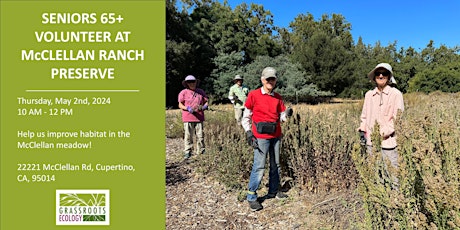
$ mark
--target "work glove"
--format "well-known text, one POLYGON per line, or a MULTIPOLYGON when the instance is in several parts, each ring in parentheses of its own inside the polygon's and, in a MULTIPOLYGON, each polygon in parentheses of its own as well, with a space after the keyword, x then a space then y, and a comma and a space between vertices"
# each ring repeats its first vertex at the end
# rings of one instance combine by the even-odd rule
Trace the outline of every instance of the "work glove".
POLYGON ((289 107, 288 107, 285 112, 287 117, 291 117, 293 114, 293 109, 289 107))
POLYGON ((248 145, 253 147, 254 148, 258 148, 257 138, 253 135, 252 130, 251 132, 250 130, 246 132, 246 136, 248 145))
POLYGON ((359 129, 360 140, 360 144, 364 146, 365 146, 367 141, 365 136, 365 132, 360 130, 359 129))
POLYGON ((191 106, 187 106, 187 110, 189 113, 193 113, 194 111, 192 107, 191 106))
POLYGON ((234 95, 233 97, 234 103, 236 103, 240 101, 238 97, 239 96, 234 95))
POLYGON ((199 105, 198 108, 198 110, 202 111, 203 110, 207 110, 208 109, 208 105, 199 105))

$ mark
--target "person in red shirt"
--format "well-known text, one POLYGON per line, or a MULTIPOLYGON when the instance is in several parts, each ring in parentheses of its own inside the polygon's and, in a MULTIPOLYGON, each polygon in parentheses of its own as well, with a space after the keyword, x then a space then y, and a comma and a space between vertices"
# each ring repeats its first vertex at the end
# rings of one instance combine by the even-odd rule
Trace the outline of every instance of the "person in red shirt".
POLYGON ((262 72, 261 80, 262 84, 261 88, 251 91, 245 103, 245 108, 242 121, 242 125, 246 133, 248 144, 254 148, 254 160, 252 168, 248 187, 247 200, 252 211, 257 211, 263 208, 258 200, 257 191, 262 179, 264 172, 266 159, 268 154, 270 160, 269 179, 269 189, 266 198, 286 198, 287 195, 279 191, 280 179, 280 166, 279 159, 281 139, 282 134, 280 122, 286 121, 288 116, 292 116, 292 109, 286 109, 281 95, 274 91, 276 84, 277 78, 275 69, 271 67, 266 67, 262 72))
POLYGON ((203 89, 197 88, 198 80, 192 75, 188 75, 182 83, 185 88, 179 93, 178 98, 178 106, 182 111, 182 120, 184 123, 184 149, 185 159, 191 158, 193 143, 193 135, 196 134, 197 140, 197 148, 196 150, 197 154, 205 154, 205 149, 203 127, 203 122, 205 119, 204 114, 204 110, 208 109, 208 98, 203 89))

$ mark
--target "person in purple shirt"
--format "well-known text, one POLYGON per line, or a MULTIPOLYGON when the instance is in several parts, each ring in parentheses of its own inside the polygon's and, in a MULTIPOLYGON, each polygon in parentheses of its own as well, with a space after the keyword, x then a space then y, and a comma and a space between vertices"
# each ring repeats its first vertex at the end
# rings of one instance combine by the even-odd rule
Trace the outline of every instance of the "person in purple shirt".
POLYGON ((193 75, 189 75, 182 81, 182 85, 186 88, 179 93, 178 98, 178 105, 182 112, 182 120, 184 124, 184 149, 185 159, 190 158, 192 154, 193 142, 193 135, 196 135, 197 148, 195 149, 197 154, 205 154, 205 148, 203 128, 203 123, 205 119, 204 110, 208 109, 208 98, 204 90, 196 87, 200 83, 193 75))

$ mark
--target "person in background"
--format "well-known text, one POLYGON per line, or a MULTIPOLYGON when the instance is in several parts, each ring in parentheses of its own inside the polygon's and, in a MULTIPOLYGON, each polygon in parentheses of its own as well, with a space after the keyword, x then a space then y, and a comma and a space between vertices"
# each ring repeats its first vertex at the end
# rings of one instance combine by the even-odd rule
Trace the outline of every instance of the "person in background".
POLYGON ((248 144, 253 147, 254 153, 254 159, 249 181, 247 197, 251 211, 260 211, 263 207, 258 200, 257 191, 262 179, 264 173, 266 158, 269 157, 269 189, 266 198, 278 198, 279 200, 288 196, 279 190, 280 184, 280 160, 279 162, 282 131, 280 123, 286 121, 288 117, 292 115, 292 109, 286 109, 281 95, 274 91, 277 79, 275 68, 267 67, 263 69, 261 77, 262 87, 250 92, 245 103, 245 108, 242 120, 242 125, 245 130, 248 144))
POLYGON ((228 97, 233 105, 234 106, 235 118, 239 126, 240 124, 241 126, 242 115, 243 117, 244 106, 247 96, 249 92, 249 88, 247 86, 243 85, 243 79, 240 75, 236 75, 233 80, 235 84, 232 86, 230 88, 228 97))
MULTIPOLYGON (((366 144, 368 153, 372 155, 372 145, 371 136, 375 123, 378 123, 380 130, 380 134, 382 138, 381 148, 382 156, 384 161, 389 160, 393 168, 398 168, 398 158, 396 137, 394 121, 399 111, 403 111, 404 109, 403 94, 391 85, 396 84, 391 65, 387 63, 379 63, 373 70, 368 73, 368 78, 377 85, 373 90, 369 90, 365 95, 361 116, 361 122, 358 129, 362 134, 363 140, 366 144)), ((396 189, 399 185, 399 179, 395 176, 391 176, 393 181, 392 187, 396 189)), ((391 175, 386 164, 385 169, 387 175, 391 175)))
POLYGON ((197 143, 196 154, 205 154, 205 148, 203 128, 203 123, 205 119, 204 110, 208 109, 208 98, 204 90, 196 87, 200 83, 193 75, 189 75, 182 81, 182 85, 186 88, 179 93, 178 98, 179 107, 182 111, 182 120, 184 124, 184 154, 185 159, 190 158, 192 154, 193 140, 193 135, 196 134, 197 143))

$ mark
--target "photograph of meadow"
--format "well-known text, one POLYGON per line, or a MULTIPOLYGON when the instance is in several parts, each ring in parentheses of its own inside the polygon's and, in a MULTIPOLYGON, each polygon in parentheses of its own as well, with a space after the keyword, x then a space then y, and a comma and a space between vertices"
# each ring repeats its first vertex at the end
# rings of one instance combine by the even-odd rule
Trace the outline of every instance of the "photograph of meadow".
MULTIPOLYGON (((287 3, 278 1, 202 0, 174 0, 166 2, 166 190, 166 229, 460 229, 460 46, 456 34, 459 27, 451 24, 455 19, 460 3, 453 1, 436 4, 426 2, 404 1, 384 2, 392 8, 386 8, 380 2, 340 1, 334 0, 328 4, 317 1, 300 1, 287 3), (248 143, 246 131, 234 120, 233 96, 228 92, 237 76, 250 91, 264 87, 263 70, 268 67, 276 68, 276 84, 273 91, 281 95, 286 106, 293 108, 293 116, 281 124, 282 138, 280 150, 281 191, 289 197, 283 200, 271 199, 256 200, 263 208, 248 207, 248 183, 256 152, 248 143), (358 130, 366 93, 374 89, 380 90, 376 76, 387 77, 398 91, 397 110, 404 104, 404 111, 397 114, 394 123, 374 126, 372 134, 366 133, 366 138, 372 140, 373 146, 367 149, 358 130), (178 103, 178 95, 184 88, 183 82, 191 74, 197 80, 194 86, 204 91, 208 98, 202 126, 206 154, 192 154, 190 159, 184 160, 184 152, 189 153, 189 149, 184 148, 184 123, 180 114, 190 110, 178 103), (384 162, 381 152, 393 152, 399 162, 384 162), (374 67, 384 63, 387 71, 377 75, 374 67), (426 15, 422 20, 410 21, 411 15, 426 15), (379 131, 386 132, 391 125, 391 135, 380 137, 379 131), (397 164, 397 169, 387 166, 397 164)), ((250 191, 251 196, 268 194, 268 163, 258 192, 250 191)), ((378 111, 384 111, 382 96, 378 111)), ((367 130, 372 130, 371 125, 366 123, 367 130)))

